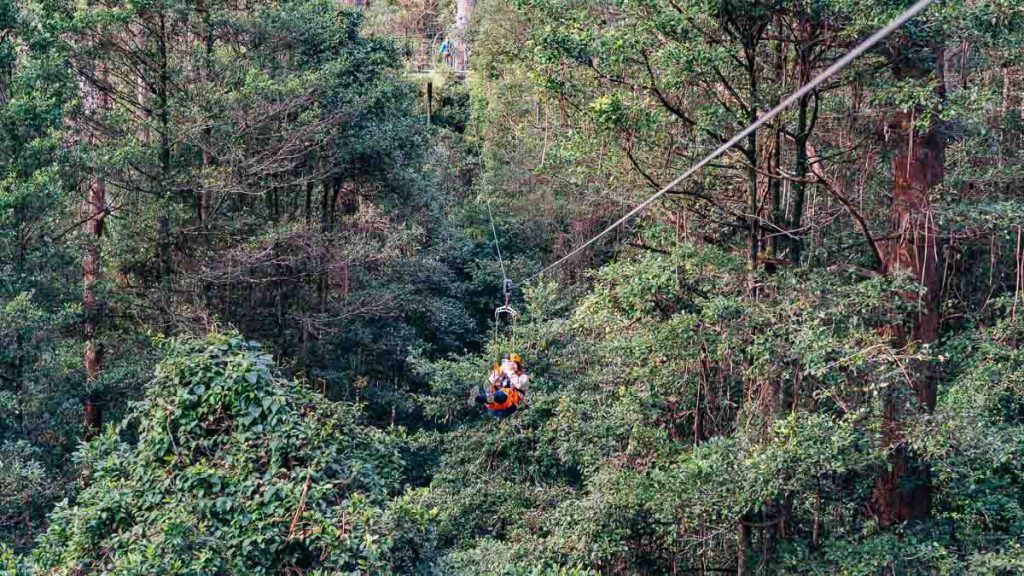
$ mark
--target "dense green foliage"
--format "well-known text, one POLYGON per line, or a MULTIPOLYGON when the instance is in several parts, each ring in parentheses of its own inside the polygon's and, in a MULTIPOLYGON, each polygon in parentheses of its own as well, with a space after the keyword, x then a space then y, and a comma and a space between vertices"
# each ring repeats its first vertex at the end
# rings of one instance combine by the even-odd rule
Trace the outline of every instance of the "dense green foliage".
POLYGON ((271 357, 236 335, 212 335, 204 342, 185 340, 169 343, 145 396, 118 427, 111 427, 77 456, 86 477, 73 507, 58 506, 51 515, 51 527, 33 554, 39 567, 72 574, 77 569, 129 574, 278 574, 292 570, 326 574, 363 572, 412 572, 430 541, 427 535, 429 515, 399 499, 388 501, 401 489, 403 443, 399 437, 361 423, 358 406, 330 402, 300 382, 283 380, 274 374, 271 357))
MULTIPOLYGON (((592 292, 566 321, 542 309, 546 296, 537 294, 523 345, 527 356, 557 360, 537 363, 530 408, 512 422, 460 425, 432 484, 433 501, 442 510, 438 526, 439 547, 455 546, 451 561, 461 574, 484 570, 495 546, 526 552, 505 561, 525 568, 543 561, 593 566, 607 573, 669 573, 734 562, 737 517, 754 531, 749 555, 768 572, 828 574, 836 564, 849 574, 873 574, 891 568, 898 573, 1016 573, 1024 508, 1021 490, 1024 423, 1015 412, 1022 382, 1016 347, 1005 342, 1016 323, 976 332, 942 348, 947 376, 939 410, 912 422, 906 438, 930 464, 938 497, 932 523, 892 530, 880 528, 865 508, 878 474, 887 465, 879 430, 885 390, 902 385, 906 367, 920 352, 896 349, 873 328, 900 312, 899 286, 880 279, 864 282, 850 277, 805 274, 772 278, 758 303, 743 298, 743 261, 715 250, 683 245, 666 255, 643 253, 603 268, 592 292), (686 294, 669 300, 683 281, 686 294)), ((465 421, 470 415, 453 413, 463 389, 473 383, 485 359, 471 358, 432 366, 435 391, 448 397, 441 421, 465 421)))
POLYGON ((907 6, 909 1, 563 0, 397 0, 384 2, 167 0, 145 1, 0 0, 0 573, 25 574, 1013 574, 1024 573, 1024 196, 1024 8, 1014 0, 939 2, 647 210, 542 277, 534 274, 588 239, 826 67, 907 6), (510 418, 490 418, 466 396, 508 350, 522 353, 531 382, 524 406, 510 418), (513 279, 517 324, 493 323, 505 274, 513 279))

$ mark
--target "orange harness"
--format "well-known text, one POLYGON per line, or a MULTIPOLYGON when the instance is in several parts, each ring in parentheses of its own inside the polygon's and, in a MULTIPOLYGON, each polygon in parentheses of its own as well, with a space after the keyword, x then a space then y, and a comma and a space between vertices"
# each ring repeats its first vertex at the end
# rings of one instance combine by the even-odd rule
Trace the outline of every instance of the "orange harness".
POLYGON ((520 391, 503 380, 499 381, 491 385, 490 395, 493 397, 496 392, 501 391, 505 392, 507 398, 502 402, 493 401, 485 405, 488 410, 505 410, 515 406, 517 407, 520 402, 522 397, 520 391))

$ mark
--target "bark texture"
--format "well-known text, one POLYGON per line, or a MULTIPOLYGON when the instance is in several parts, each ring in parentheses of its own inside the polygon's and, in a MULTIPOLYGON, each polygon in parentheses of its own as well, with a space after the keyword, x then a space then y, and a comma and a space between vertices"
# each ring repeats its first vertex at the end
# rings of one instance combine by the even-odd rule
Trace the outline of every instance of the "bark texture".
MULTIPOLYGON (((916 281, 917 291, 903 296, 917 307, 911 322, 896 324, 890 328, 896 346, 903 346, 912 342, 927 344, 936 342, 939 337, 941 276, 939 239, 940 232, 932 208, 933 190, 943 181, 945 145, 935 111, 920 106, 897 112, 887 127, 892 150, 893 190, 889 239, 884 245, 883 269, 888 274, 911 274, 916 281)), ((872 506, 879 522, 885 525, 928 518, 930 505, 930 478, 926 463, 917 460, 907 447, 903 435, 905 417, 914 410, 932 411, 935 407, 937 395, 937 380, 934 367, 928 362, 918 362, 908 368, 911 380, 906 389, 894 388, 886 395, 883 419, 883 440, 891 452, 888 470, 879 477, 874 492, 872 506)), ((896 53, 903 55, 893 63, 894 74, 898 80, 934 81, 939 102, 945 96, 941 47, 910 44, 896 53)))

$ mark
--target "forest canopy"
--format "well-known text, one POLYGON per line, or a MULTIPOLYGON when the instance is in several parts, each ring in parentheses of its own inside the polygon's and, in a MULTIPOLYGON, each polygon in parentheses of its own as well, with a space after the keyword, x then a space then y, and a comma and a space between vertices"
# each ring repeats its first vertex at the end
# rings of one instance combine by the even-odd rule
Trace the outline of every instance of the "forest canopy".
POLYGON ((775 115, 769 112, 917 3, 906 0, 439 0, 226 2, 219 0, 0 0, 0 574, 506 574, 1022 574, 1024 570, 1024 5, 1016 0, 937 0, 775 115), (755 129, 630 219, 621 218, 752 124, 755 129))

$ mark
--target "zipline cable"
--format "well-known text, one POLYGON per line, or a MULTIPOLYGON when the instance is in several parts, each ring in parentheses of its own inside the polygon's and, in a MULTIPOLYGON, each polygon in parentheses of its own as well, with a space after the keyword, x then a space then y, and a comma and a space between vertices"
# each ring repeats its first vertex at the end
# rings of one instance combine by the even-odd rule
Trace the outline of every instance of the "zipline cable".
POLYGON ((496 348, 498 345, 498 328, 501 313, 507 313, 512 326, 511 354, 516 351, 516 323, 518 315, 513 308, 510 307, 509 303, 512 291, 512 281, 508 278, 500 249, 500 241, 496 231, 496 228, 490 204, 490 200, 486 202, 490 224, 494 240, 494 244, 502 274, 502 287, 504 298, 504 305, 496 309, 494 322, 493 343, 496 348))
POLYGON ((508 280, 505 267, 500 250, 500 244, 497 233, 490 204, 490 200, 486 202, 491 227, 494 240, 494 244, 501 269, 503 280, 503 290, 507 290, 508 280))
POLYGON ((847 66, 855 59, 928 7, 937 0, 920 0, 906 10, 830 66, 817 76, 787 97, 773 108, 669 183, 595 236, 527 279, 526 283, 531 283, 550 270, 560 265, 644 210, 687 178, 720 156, 798 100, 808 94, 826 80, 847 66))

